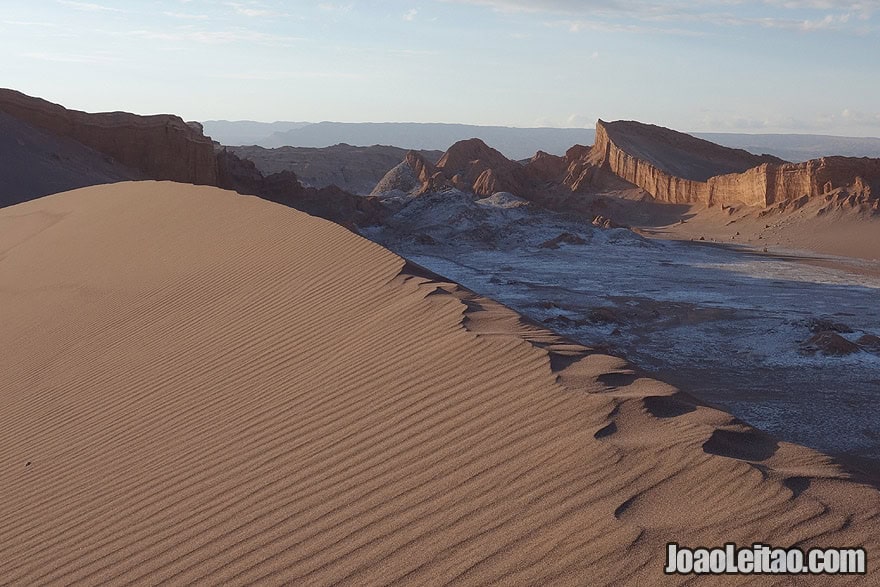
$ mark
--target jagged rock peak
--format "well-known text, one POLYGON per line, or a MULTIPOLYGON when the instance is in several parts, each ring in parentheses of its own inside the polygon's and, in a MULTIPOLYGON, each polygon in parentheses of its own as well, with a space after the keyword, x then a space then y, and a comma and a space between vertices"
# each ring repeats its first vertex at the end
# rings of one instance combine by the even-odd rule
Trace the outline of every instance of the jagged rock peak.
POLYGON ((402 162, 387 172, 380 180, 372 191, 371 195, 401 196, 410 196, 417 195, 426 189, 430 184, 432 176, 436 173, 434 166, 419 153, 411 149, 406 154, 402 162))
POLYGON ((413 172, 420 182, 427 181, 435 172, 434 166, 421 154, 413 150, 409 150, 405 156, 404 162, 411 168, 413 172))
POLYGON ((538 151, 529 161, 525 167, 530 176, 540 181, 561 181, 568 166, 564 157, 557 156, 549 154, 543 151, 538 151))
POLYGON ((485 166, 494 168, 500 166, 508 167, 512 165, 518 165, 493 148, 489 146, 479 138, 473 138, 456 142, 444 154, 438 162, 436 168, 444 170, 446 176, 450 176, 463 171, 476 161, 481 161, 485 166))

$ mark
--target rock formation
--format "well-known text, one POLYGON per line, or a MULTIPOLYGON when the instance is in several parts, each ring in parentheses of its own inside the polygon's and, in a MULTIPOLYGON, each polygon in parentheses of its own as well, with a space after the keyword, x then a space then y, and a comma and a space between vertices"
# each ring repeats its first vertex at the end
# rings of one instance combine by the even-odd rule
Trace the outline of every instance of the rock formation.
POLYGON ((93 185, 129 180, 144 179, 143 174, 136 170, 125 167, 107 156, 68 138, 57 136, 28 124, 4 112, 0 112, 0 200, 0 208, 56 193, 93 185))
POLYGON ((217 185, 217 166, 212 141, 203 135, 198 127, 191 126, 178 117, 171 115, 142 116, 121 112, 91 114, 65 108, 59 105, 9 89, 0 89, 0 110, 19 120, 57 136, 72 139, 94 150, 109 156, 122 165, 138 170, 150 178, 198 184, 217 185))
POLYGON ((597 124, 597 138, 589 157, 593 164, 611 171, 623 179, 645 190, 657 200, 670 203, 741 204, 764 207, 805 196, 809 198, 841 193, 859 200, 875 198, 880 184, 880 159, 837 157, 827 157, 796 164, 788 163, 768 155, 757 156, 738 149, 731 149, 664 128, 628 121, 608 123, 600 120, 597 124))
POLYGON ((300 183, 295 173, 287 171, 264 176, 252 161, 241 158, 226 149, 217 152, 218 172, 218 186, 244 194, 255 195, 338 223, 351 229, 361 226, 377 224, 385 217, 386 209, 377 197, 365 197, 353 195, 333 185, 321 188, 305 187, 300 183))
POLYGON ((384 194, 390 196, 412 196, 420 194, 429 186, 431 179, 435 172, 435 167, 418 152, 409 150, 401 162, 386 173, 375 186, 371 193, 375 195, 384 194))
POLYGON ((202 133, 202 125, 170 115, 141 116, 122 112, 92 114, 66 109, 61 106, 11 90, 0 89, 0 154, 5 154, 0 168, 4 173, 4 184, 0 191, 0 204, 7 205, 74 188, 131 179, 155 179, 216 186, 258 196, 287 205, 350 227, 374 224, 382 219, 386 209, 376 198, 361 198, 334 186, 317 188, 303 187, 295 173, 288 171, 264 175, 253 162, 242 159, 222 148, 215 151, 214 143, 202 133))
POLYGON ((499 192, 508 192, 524 198, 531 198, 542 183, 555 183, 561 180, 565 171, 565 158, 539 152, 526 166, 511 160, 479 139, 474 138, 455 143, 443 155, 435 166, 413 151, 409 152, 404 161, 386 174, 373 191, 374 194, 398 195, 402 194, 417 195, 427 192, 453 188, 485 198, 499 192))
MULTIPOLYGON (((353 194, 368 195, 387 172, 408 155, 408 151, 402 148, 380 145, 364 147, 340 144, 329 147, 320 148, 298 147, 283 147, 272 149, 255 146, 226 147, 240 157, 254 161, 260 171, 266 176, 284 171, 293 171, 305 186, 320 188, 335 185, 353 194)), ((427 162, 436 162, 443 154, 439 151, 411 151, 427 162)))
POLYGON ((497 192, 510 192, 525 198, 528 191, 528 176, 522 166, 516 162, 506 158, 503 154, 485 144, 482 140, 474 138, 468 140, 460 141, 451 146, 437 163, 435 172, 430 181, 430 189, 437 189, 447 185, 465 191, 470 191, 479 196, 489 196, 497 192))

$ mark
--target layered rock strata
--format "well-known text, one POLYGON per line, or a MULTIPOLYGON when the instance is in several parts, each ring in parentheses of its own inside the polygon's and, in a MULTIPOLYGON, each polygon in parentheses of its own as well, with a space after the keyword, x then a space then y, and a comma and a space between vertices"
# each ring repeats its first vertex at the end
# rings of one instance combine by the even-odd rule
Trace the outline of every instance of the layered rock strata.
POLYGON ((742 204, 763 207, 806 196, 812 198, 842 191, 858 199, 874 199, 880 184, 880 159, 840 157, 826 157, 796 164, 788 163, 768 155, 753 155, 741 150, 726 148, 667 129, 628 121, 608 123, 600 120, 597 124, 597 137, 590 156, 594 162, 646 191, 656 199, 667 203, 742 204))

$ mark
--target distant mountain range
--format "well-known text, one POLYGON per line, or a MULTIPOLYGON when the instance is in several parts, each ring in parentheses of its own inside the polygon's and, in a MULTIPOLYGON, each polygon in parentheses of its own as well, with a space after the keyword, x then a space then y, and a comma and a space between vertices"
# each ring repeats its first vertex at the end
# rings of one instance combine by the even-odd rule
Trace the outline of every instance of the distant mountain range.
MULTIPOLYGON (((387 145, 406 149, 443 151, 460 140, 479 138, 511 159, 522 160, 531 157, 539 150, 561 156, 574 144, 591 145, 595 140, 595 130, 582 128, 526 128, 430 123, 393 123, 285 122, 221 121, 213 120, 203 122, 205 133, 223 145, 256 145, 268 148, 286 146, 324 148, 342 143, 358 146, 387 145)), ((824 156, 880 157, 880 138, 866 138, 794 134, 690 133, 696 136, 728 147, 744 149, 755 154, 771 154, 791 162, 799 162, 824 156)))
POLYGON ((205 133, 224 145, 253 144, 268 148, 287 146, 323 148, 343 143, 356 146, 388 145, 406 149, 444 151, 456 142, 478 137, 512 159, 521 160, 531 157, 539 150, 554 154, 562 154, 574 144, 590 145, 595 135, 594 129, 560 128, 524 128, 431 123, 354 123, 322 122, 311 124, 277 122, 269 125, 275 130, 259 139, 253 139, 257 123, 245 122, 205 121, 205 133))
POLYGON ((791 134, 751 134, 729 133, 690 133, 695 136, 727 147, 744 149, 755 154, 770 154, 792 162, 801 162, 825 156, 869 157, 876 158, 880 157, 880 138, 864 137, 845 137, 825 135, 791 134))

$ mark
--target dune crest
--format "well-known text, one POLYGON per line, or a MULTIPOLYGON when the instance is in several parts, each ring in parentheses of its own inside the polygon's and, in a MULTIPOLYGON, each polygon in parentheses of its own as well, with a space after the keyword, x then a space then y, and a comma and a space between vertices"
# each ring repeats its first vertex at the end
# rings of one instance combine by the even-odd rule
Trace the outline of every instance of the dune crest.
MULTIPOLYGON (((212 188, 141 181, 88 188, 0 209, 0 223, 13 218, 24 227, 10 237, 0 232, 0 371, 0 575, 10 584, 178 583, 400 584, 677 584, 688 578, 662 576, 666 541, 705 546, 758 541, 779 546, 866 546, 870 557, 880 546, 880 493, 848 480, 842 470, 818 453, 769 438, 641 374, 623 361, 576 345, 526 321, 510 310, 422 270, 337 225, 264 201, 212 188)), ((732 584, 731 577, 714 577, 705 583, 732 584)))

